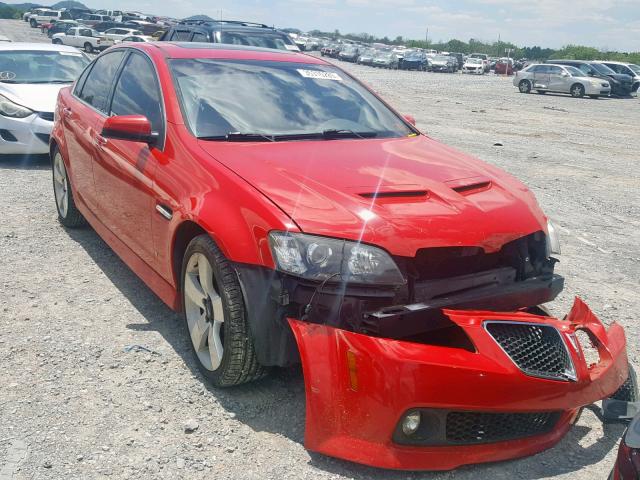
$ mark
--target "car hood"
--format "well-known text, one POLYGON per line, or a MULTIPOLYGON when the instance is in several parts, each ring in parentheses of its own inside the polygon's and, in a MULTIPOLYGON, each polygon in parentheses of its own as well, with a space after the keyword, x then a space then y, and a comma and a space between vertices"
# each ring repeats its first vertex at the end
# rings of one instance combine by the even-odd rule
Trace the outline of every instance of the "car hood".
POLYGON ((408 138, 257 143, 199 142, 202 149, 258 189, 289 216, 306 233, 357 240, 381 246, 395 255, 413 257, 419 248, 445 246, 479 246, 488 251, 496 251, 507 242, 540 230, 546 230, 546 221, 532 193, 517 180, 498 169, 441 144, 423 135, 408 138))
POLYGON ((632 81, 632 77, 628 75, 624 74, 619 74, 618 73, 614 74, 606 75, 606 77, 612 78, 617 80, 623 83, 629 83, 632 81))
POLYGON ((61 88, 69 86, 71 84, 16 84, 0 83, 0 93, 16 103, 35 111, 42 112, 54 112, 58 94, 61 88))

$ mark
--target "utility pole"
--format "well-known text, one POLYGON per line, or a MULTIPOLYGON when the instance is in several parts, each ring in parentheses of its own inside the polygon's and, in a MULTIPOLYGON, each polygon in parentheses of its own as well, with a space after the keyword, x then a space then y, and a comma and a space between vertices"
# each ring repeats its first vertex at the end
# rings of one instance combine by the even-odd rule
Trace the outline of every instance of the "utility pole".
POLYGON ((425 41, 427 48, 429 44, 429 29, 427 26, 426 31, 425 41))

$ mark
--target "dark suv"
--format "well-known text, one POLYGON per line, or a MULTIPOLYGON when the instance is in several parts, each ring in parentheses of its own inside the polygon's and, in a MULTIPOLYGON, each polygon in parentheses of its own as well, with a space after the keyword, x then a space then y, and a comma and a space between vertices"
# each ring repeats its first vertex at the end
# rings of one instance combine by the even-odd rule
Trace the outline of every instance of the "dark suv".
POLYGON ((292 51, 299 51, 299 49, 290 37, 285 33, 263 24, 240 21, 185 21, 172 27, 161 37, 159 41, 188 42, 203 42, 242 45, 292 51))
POLYGON ((617 73, 605 65, 597 62, 584 61, 580 60, 549 60, 545 63, 550 63, 558 65, 566 65, 574 67, 582 71, 588 76, 598 78, 609 81, 611 88, 611 94, 619 96, 627 96, 631 95, 633 84, 633 79, 628 75, 617 73))

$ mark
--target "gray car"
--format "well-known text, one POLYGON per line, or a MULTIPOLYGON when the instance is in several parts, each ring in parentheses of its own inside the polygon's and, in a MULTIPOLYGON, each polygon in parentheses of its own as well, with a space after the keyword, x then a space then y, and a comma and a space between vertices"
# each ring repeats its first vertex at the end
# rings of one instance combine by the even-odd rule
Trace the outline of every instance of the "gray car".
POLYGON ((575 67, 550 64, 534 64, 515 74, 513 83, 521 93, 530 93, 534 90, 541 94, 548 92, 567 93, 575 97, 580 98, 586 95, 592 98, 611 95, 611 87, 609 82, 599 78, 589 77, 583 72, 575 67))
POLYGON ((372 66, 379 67, 391 69, 398 69, 399 60, 396 54, 392 52, 380 52, 373 60, 372 66))

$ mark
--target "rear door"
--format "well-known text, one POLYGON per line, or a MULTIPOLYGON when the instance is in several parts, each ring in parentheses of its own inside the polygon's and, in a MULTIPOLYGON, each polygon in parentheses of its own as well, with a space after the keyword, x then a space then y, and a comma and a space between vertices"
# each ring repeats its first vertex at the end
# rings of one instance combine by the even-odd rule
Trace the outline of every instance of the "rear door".
POLYGON ((164 124, 163 103, 156 72, 150 60, 143 54, 131 51, 116 82, 109 110, 109 116, 122 115, 144 115, 151 121, 152 130, 159 134, 159 142, 152 147, 144 143, 127 140, 100 138, 94 165, 94 173, 98 197, 100 218, 111 231, 144 261, 151 266, 156 264, 151 226, 152 216, 156 210, 153 192, 153 180, 159 157, 163 155, 164 124))
POLYGON ((66 136, 69 160, 76 189, 79 195, 89 209, 96 213, 98 204, 93 172, 93 162, 96 152, 95 144, 97 132, 101 132, 101 126, 105 119, 108 106, 107 101, 118 69, 124 55, 123 51, 117 51, 100 56, 80 77, 73 92, 74 101, 64 108, 62 120, 66 136))
POLYGON ((541 90, 547 90, 549 83, 549 67, 546 65, 539 65, 533 68, 535 69, 534 73, 534 89, 541 90))

